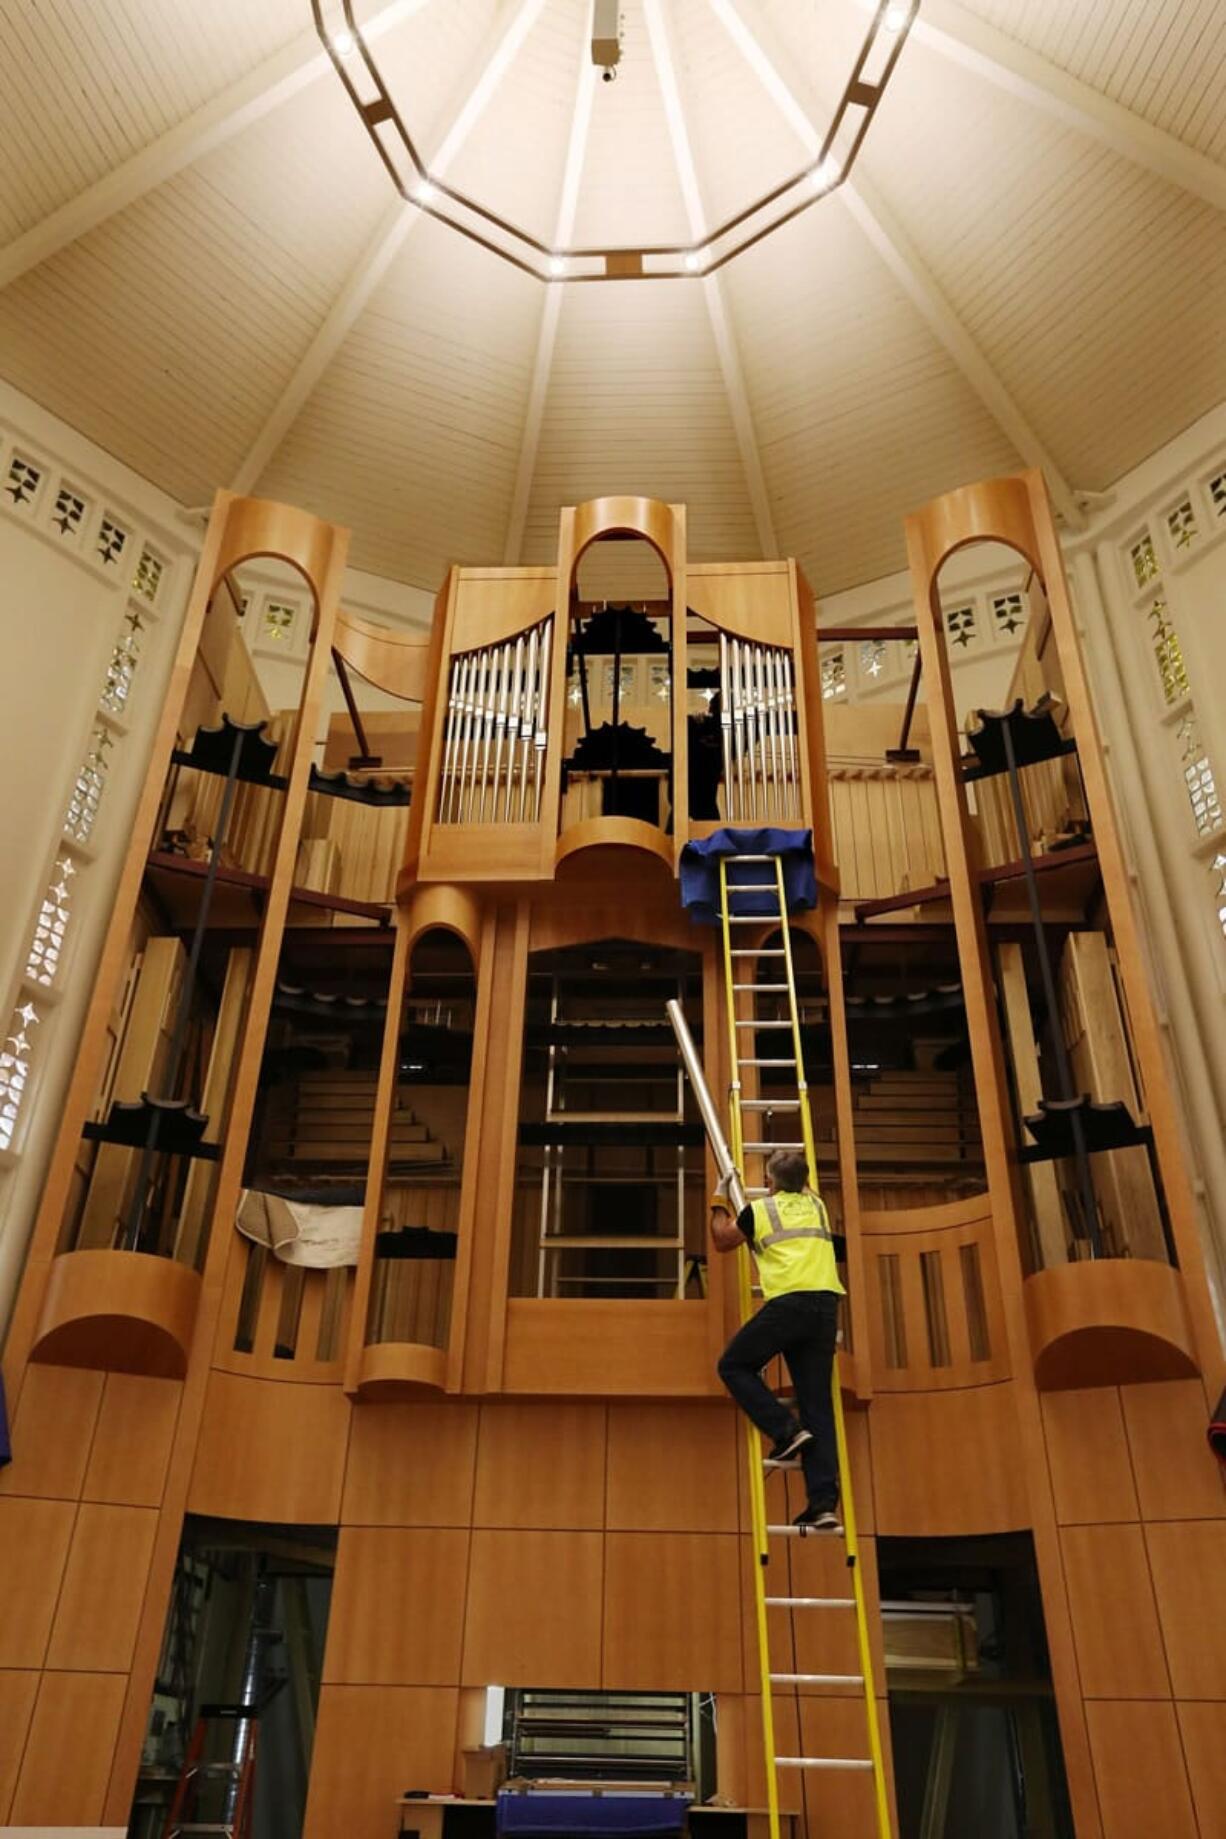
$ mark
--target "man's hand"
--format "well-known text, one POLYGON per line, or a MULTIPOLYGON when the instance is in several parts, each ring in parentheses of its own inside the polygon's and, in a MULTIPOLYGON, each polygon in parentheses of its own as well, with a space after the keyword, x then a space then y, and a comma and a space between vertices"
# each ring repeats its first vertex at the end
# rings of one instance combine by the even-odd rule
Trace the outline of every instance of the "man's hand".
POLYGON ((733 1211, 730 1195, 731 1185, 736 1171, 731 1169, 717 1181, 712 1200, 712 1206, 722 1206, 725 1211, 729 1212, 733 1211))

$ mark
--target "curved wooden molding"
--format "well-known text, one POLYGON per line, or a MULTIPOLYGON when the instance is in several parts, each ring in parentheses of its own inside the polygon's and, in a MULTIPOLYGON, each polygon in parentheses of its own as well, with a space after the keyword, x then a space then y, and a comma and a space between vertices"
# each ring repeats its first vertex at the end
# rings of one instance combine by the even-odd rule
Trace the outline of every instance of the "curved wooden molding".
POLYGON ((478 960, 484 920, 481 897, 462 886, 423 884, 411 881, 402 894, 399 924, 408 931, 408 952, 428 930, 440 929, 452 933, 461 939, 468 948, 475 969, 478 960))
POLYGON ((676 582, 678 566, 685 558, 679 545, 683 540, 675 508, 662 501, 634 495, 615 495, 587 501, 575 506, 570 565, 572 576, 587 547, 604 536, 638 536, 650 543, 663 560, 672 580, 676 582))
POLYGON ((672 840, 656 827, 637 819, 622 817, 598 817, 587 819, 568 827, 559 838, 555 854, 555 868, 584 850, 599 847, 607 850, 630 848, 651 854, 665 864, 671 877, 673 872, 674 854, 672 840))
POLYGON ((989 1196, 986 1190, 954 1202, 920 1208, 864 1212, 860 1218, 864 1234, 894 1235, 937 1232, 990 1219, 992 1212, 989 1196))
POLYGON ((334 638, 334 648, 351 668, 367 682, 388 693, 403 699, 423 703, 428 693, 427 664, 430 648, 429 633, 418 636, 378 624, 342 610, 338 615, 334 638))
POLYGON ((318 586, 326 580, 334 560, 338 538, 346 548, 348 533, 293 506, 255 498, 236 498, 220 491, 215 502, 214 517, 220 509, 225 515, 212 576, 212 589, 239 563, 262 555, 280 560, 300 571, 311 591, 318 617, 318 586))
POLYGON ((384 1342, 368 1344, 363 1350, 360 1358, 356 1389, 358 1397, 366 1400, 411 1396, 415 1394, 441 1392, 445 1389, 447 1370, 447 1350, 423 1344, 384 1342))
POLYGON ((1016 475, 967 485, 937 498, 905 519, 908 535, 917 544, 926 569, 930 593, 936 594, 936 578, 943 564, 956 550, 983 541, 1002 543, 1017 549, 1042 577, 1045 573, 1029 483, 1031 475, 1016 475))
POLYGON ((52 1263, 31 1356, 34 1362, 173 1378, 185 1377, 201 1287, 197 1271, 173 1260, 143 1253, 94 1249, 62 1253, 52 1263))
POLYGON ((1053 1390, 1193 1377, 1199 1372, 1186 1310, 1182 1277, 1174 1268, 1148 1259, 1109 1259, 1058 1266, 1027 1278, 1023 1291, 1038 1388, 1053 1390))

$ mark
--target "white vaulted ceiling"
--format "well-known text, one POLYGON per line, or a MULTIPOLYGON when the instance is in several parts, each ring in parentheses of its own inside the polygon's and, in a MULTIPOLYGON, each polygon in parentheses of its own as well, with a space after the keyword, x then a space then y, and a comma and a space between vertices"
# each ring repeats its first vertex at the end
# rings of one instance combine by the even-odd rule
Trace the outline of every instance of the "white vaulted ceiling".
MULTIPOLYGON (((820 593, 898 568, 905 511, 962 481, 1042 461, 1065 516, 1226 395, 1226 0, 926 0, 848 182, 711 278, 546 287, 400 201, 315 35, 309 0, 0 0, 0 374, 191 506, 223 484, 288 499, 352 526, 357 565, 432 588, 450 562, 537 562, 553 555, 559 505, 603 492, 633 490, 688 503, 691 554, 710 559, 796 553, 820 593)), ((550 245, 688 242, 812 159, 870 16, 864 0, 623 0, 625 51, 616 83, 595 82, 586 50, 591 0, 359 0, 357 11, 404 116, 431 168, 550 245)))

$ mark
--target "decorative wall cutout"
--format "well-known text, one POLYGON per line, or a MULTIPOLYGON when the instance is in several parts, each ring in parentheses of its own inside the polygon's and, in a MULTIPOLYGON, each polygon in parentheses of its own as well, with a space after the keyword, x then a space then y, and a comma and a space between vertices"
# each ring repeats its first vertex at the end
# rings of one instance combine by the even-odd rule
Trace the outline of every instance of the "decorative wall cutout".
POLYGON ((70 855, 66 851, 56 862, 48 889, 43 899, 28 954, 25 973, 27 981, 45 988, 53 987, 58 976, 71 917, 72 882, 78 871, 70 855))
POLYGON ((946 628, 951 644, 965 650, 974 643, 978 635, 976 609, 972 602, 945 611, 946 628))
POLYGON ((8 1032, 0 1049, 0 1153, 12 1152, 29 1083, 31 1042, 28 1031, 40 1023, 41 1018, 33 1002, 26 998, 14 1008, 8 1032))

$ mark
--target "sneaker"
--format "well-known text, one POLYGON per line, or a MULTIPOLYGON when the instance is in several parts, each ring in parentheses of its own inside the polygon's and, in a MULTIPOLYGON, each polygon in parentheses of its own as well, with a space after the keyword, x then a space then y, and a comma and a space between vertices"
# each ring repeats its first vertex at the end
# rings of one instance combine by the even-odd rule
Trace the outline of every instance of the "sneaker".
POLYGON ((844 1529, 838 1513, 833 1509, 819 1509, 811 1505, 801 1511, 792 1522, 802 1533, 810 1531, 822 1533, 842 1533, 844 1529))
POLYGON ((811 1433, 802 1427, 797 1427, 794 1431, 776 1441, 769 1451, 766 1461, 776 1464, 788 1462, 797 1456, 805 1444, 811 1440, 811 1433))

